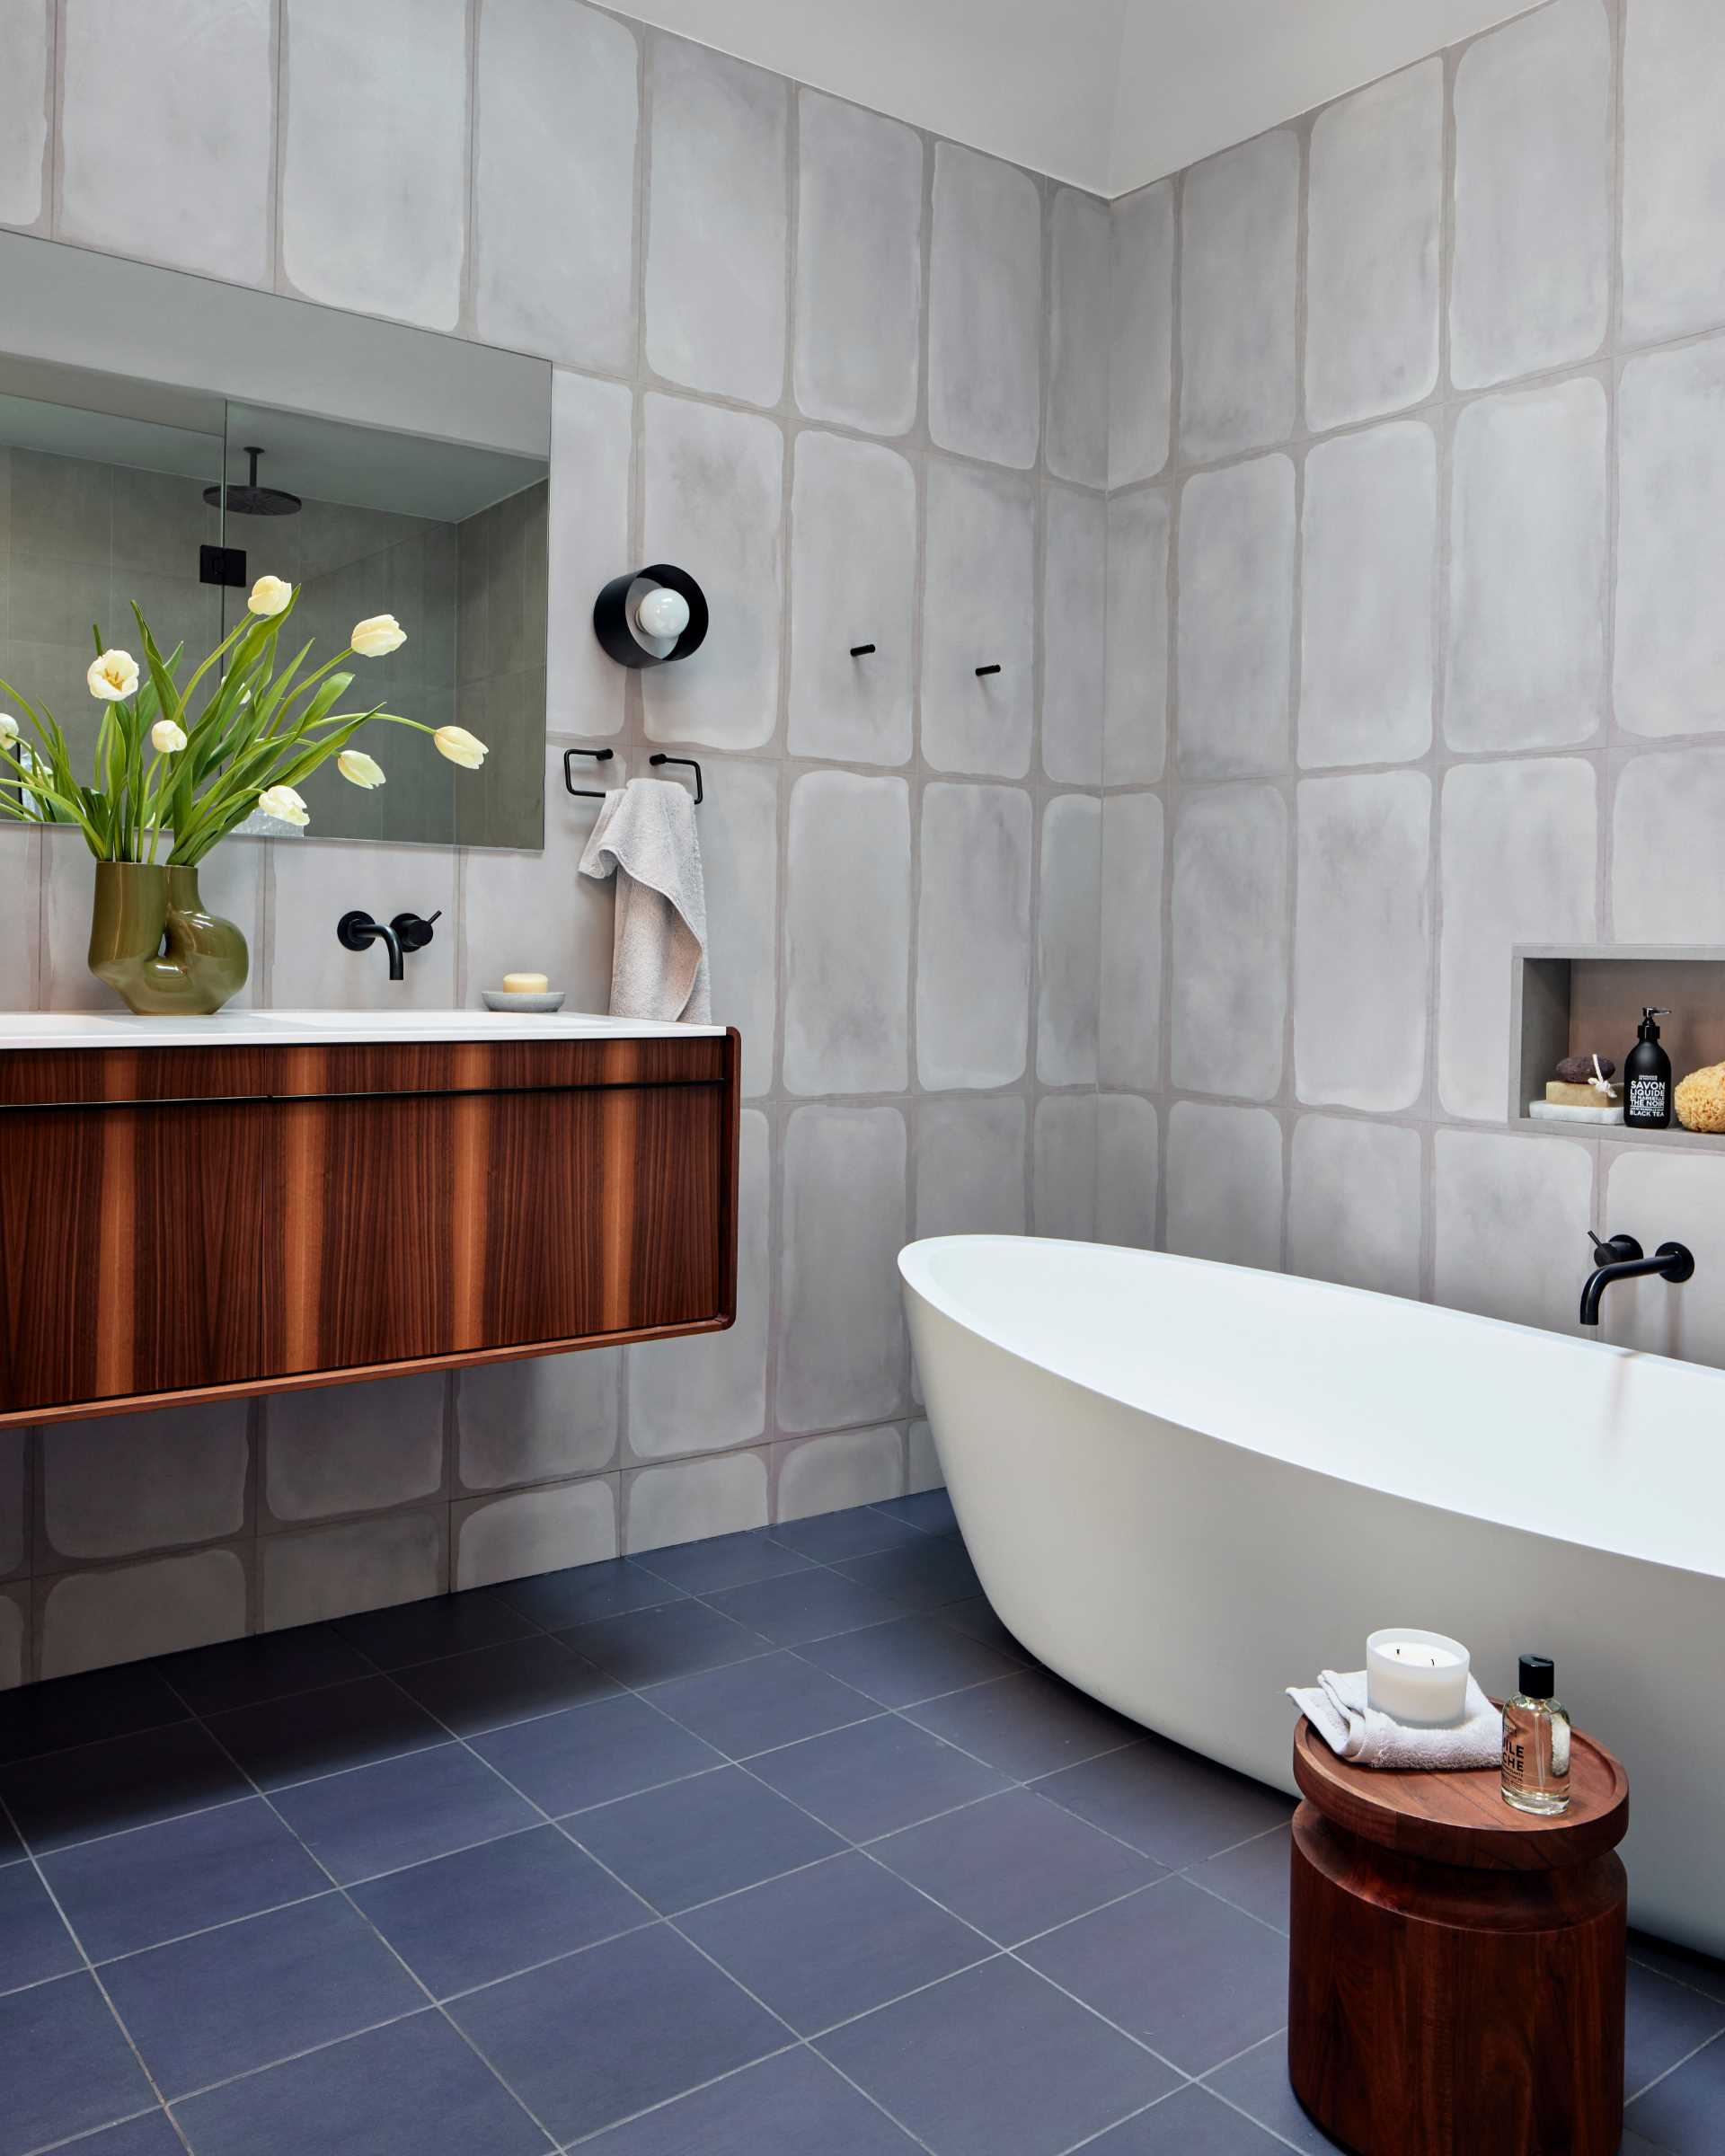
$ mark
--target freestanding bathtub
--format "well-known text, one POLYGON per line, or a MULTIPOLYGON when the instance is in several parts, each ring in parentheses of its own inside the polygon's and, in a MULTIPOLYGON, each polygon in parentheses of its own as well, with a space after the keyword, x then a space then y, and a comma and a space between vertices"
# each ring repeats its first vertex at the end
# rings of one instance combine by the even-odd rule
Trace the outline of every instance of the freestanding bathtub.
POLYGON ((928 1410, 954 1507, 984 1586, 1003 1621, 1030 1650, 1084 1691, 1179 1743, 1288 1790, 1293 1710, 1283 1686, 1361 1666, 1369 1630, 1405 1622, 1462 1638, 1488 1691, 1512 1690, 1519 1650, 1554 1656, 1560 1697, 1628 1766, 1632 1824, 1624 1847, 1634 1921, 1668 1938, 1725 1954, 1725 1373, 1356 1290, 1163 1254, 998 1235, 913 1243, 898 1260, 928 1410))

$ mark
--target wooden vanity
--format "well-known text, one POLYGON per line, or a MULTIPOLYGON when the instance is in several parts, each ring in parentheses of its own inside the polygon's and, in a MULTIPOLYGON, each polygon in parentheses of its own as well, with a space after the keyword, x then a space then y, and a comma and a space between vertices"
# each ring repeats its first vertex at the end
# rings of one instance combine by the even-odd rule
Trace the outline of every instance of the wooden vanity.
POLYGON ((196 1021, 14 1017, 0 1022, 0 1427, 723 1329, 735 1319, 739 1043, 735 1030, 584 1019, 259 1012, 196 1021))

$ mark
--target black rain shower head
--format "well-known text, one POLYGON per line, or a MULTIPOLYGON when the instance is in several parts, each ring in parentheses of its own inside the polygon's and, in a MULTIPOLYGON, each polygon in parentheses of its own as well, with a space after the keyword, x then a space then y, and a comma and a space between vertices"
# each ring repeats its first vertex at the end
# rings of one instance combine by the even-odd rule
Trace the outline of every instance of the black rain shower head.
POLYGON ((226 510, 236 515, 261 516, 285 516, 298 513, 303 506, 300 498, 288 491, 258 485, 258 463, 263 452, 260 446, 247 446, 243 451, 251 462, 247 483, 208 487, 202 499, 211 507, 222 507, 225 494, 226 510))

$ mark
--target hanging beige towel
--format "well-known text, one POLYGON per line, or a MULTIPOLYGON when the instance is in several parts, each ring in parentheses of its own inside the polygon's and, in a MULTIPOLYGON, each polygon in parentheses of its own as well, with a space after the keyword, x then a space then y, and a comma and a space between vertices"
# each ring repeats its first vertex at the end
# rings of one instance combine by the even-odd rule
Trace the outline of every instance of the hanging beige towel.
POLYGON ((614 1016, 707 1023, 711 1021, 704 888, 693 800, 686 789, 676 782, 636 779, 607 794, 579 862, 579 872, 598 881, 616 877, 611 1012, 614 1016))

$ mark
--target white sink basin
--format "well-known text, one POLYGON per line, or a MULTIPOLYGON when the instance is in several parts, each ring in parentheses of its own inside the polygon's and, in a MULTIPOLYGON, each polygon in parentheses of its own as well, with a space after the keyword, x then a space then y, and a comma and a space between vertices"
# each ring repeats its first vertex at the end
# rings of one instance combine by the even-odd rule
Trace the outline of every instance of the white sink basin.
POLYGON ((532 1013, 444 1010, 422 1012, 386 1010, 228 1010, 210 1017, 138 1017, 124 1012, 0 1012, 0 1050, 75 1047, 210 1046, 277 1046, 335 1038, 358 1042, 564 1038, 671 1038, 720 1035, 723 1028, 620 1018, 592 1012, 532 1013))

